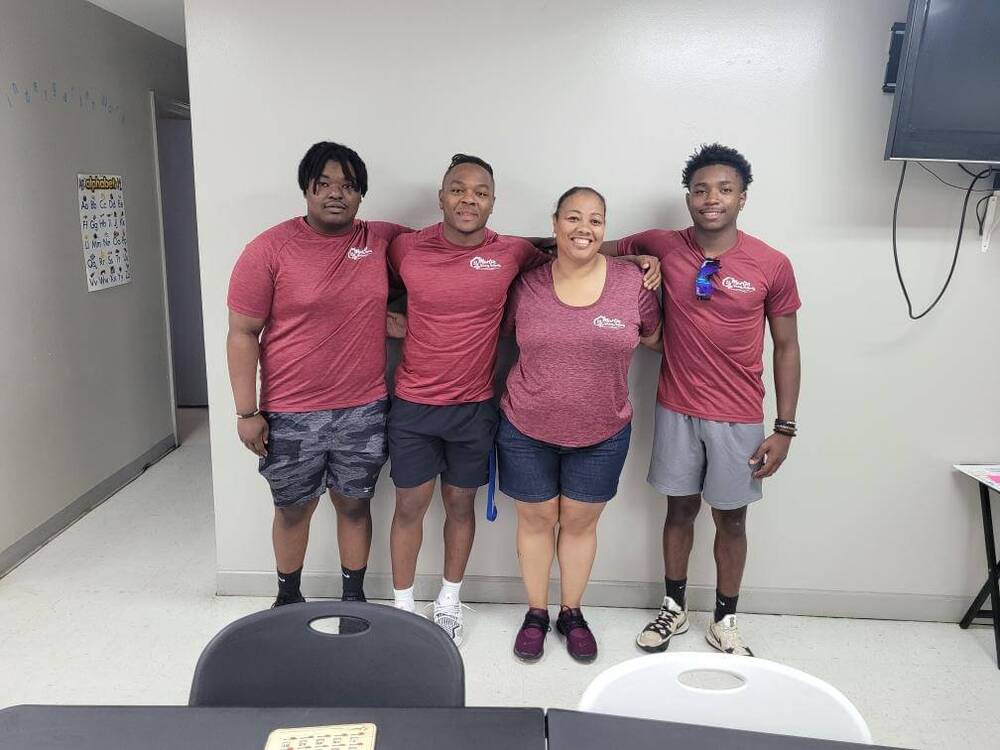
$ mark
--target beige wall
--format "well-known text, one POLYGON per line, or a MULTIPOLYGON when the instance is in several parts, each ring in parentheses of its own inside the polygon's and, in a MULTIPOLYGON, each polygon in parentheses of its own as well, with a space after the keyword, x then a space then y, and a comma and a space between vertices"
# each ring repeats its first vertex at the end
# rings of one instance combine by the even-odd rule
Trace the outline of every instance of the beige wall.
POLYGON ((32 533, 100 485, 123 480, 121 471, 164 442, 173 432, 168 377, 161 250, 148 93, 151 88, 168 97, 187 97, 184 50, 81 0, 0 0, 0 149, 3 153, 0 186, 0 224, 3 228, 4 289, 0 297, 0 338, 5 343, 0 365, 0 403, 5 423, 0 435, 0 518, 0 570, 32 533), (133 281, 128 285, 88 294, 84 273, 75 176, 85 171, 124 175, 133 281), (74 85, 78 95, 88 90, 98 106, 91 112, 61 98, 74 85), (56 83, 56 98, 33 92, 35 81, 42 92, 56 83), (121 109, 109 114, 100 105, 104 96, 121 109), (30 103, 10 87, 32 92, 30 103))
MULTIPOLYGON (((751 158, 756 176, 741 227, 788 253, 795 265, 804 303, 800 316, 804 374, 800 432, 788 462, 750 514, 751 547, 743 602, 758 610, 917 617, 952 617, 983 575, 975 491, 950 471, 952 462, 988 459, 1000 436, 992 400, 1000 351, 979 342, 1000 315, 1000 258, 976 252, 974 230, 968 237, 952 287, 939 309, 921 323, 908 322, 892 269, 889 226, 899 166, 881 160, 892 99, 880 92, 891 22, 905 19, 905 0, 795 0, 703 6, 686 2, 472 2, 332 4, 244 2, 188 2, 187 15, 210 399, 219 416, 212 424, 220 592, 272 591, 268 491, 234 433, 224 355, 226 283, 237 254, 255 233, 303 210, 293 177, 306 146, 325 137, 354 145, 368 162, 372 185, 360 215, 421 226, 438 220, 435 189, 446 161, 456 150, 481 154, 496 166, 498 196, 492 227, 505 233, 544 234, 556 195, 571 184, 593 184, 608 196, 610 235, 688 223, 678 176, 685 157, 701 142, 717 140, 737 146, 751 158)), ((641 351, 632 374, 636 412, 633 445, 619 494, 604 516, 590 602, 653 603, 661 593, 660 527, 665 503, 645 484, 657 360, 641 351)), ((904 267, 915 300, 931 300, 947 271, 962 196, 913 168, 900 212, 904 267)), ((465 590, 486 599, 519 599, 511 508, 504 499, 497 524, 481 524, 465 590)), ((336 591, 337 556, 329 506, 316 517, 307 567, 308 593, 336 591)), ((375 499, 375 543, 370 568, 375 588, 385 593, 393 489, 385 472, 375 499)), ((703 513, 690 579, 702 598, 714 584, 709 518, 703 513)), ((440 508, 436 505, 427 520, 421 584, 428 594, 441 566, 440 508)), ((938 165, 952 179, 965 182, 956 166, 938 165)))

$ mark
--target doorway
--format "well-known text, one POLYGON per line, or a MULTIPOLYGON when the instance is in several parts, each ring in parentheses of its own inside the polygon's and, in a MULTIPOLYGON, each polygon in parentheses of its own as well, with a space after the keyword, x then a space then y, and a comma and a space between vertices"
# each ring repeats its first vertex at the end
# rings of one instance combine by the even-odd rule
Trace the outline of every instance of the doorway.
POLYGON ((186 102, 164 101, 154 96, 157 154, 164 248, 164 259, 174 402, 178 408, 207 407, 208 403, 198 241, 194 185, 190 108, 186 102))

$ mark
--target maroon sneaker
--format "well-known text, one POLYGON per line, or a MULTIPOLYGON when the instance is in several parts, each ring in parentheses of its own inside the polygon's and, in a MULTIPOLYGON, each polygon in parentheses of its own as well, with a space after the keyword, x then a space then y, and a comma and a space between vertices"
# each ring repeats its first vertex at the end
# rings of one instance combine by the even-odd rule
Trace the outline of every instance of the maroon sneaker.
POLYGON ((516 657, 527 662, 536 662, 543 656, 544 641, 547 633, 550 629, 550 619, 547 609, 529 608, 522 625, 516 637, 513 649, 516 657))
POLYGON ((566 638, 567 651, 571 657, 580 662, 587 663, 594 661, 598 651, 596 641, 590 629, 579 608, 571 609, 563 606, 558 616, 556 626, 557 631, 566 638))

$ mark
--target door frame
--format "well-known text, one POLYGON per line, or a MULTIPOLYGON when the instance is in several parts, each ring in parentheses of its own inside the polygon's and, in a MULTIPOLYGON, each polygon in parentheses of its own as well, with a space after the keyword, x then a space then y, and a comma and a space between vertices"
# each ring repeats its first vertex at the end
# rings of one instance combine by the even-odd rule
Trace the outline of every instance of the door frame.
POLYGON ((177 422, 177 402, 175 384, 171 330, 169 294, 167 279, 167 268, 162 199, 161 178, 159 162, 158 120, 163 117, 169 117, 177 119, 190 119, 190 107, 187 102, 163 99, 151 89, 148 93, 149 109, 151 122, 155 201, 162 281, 163 285, 163 305, 165 326, 170 414, 175 447, 179 445, 177 422))

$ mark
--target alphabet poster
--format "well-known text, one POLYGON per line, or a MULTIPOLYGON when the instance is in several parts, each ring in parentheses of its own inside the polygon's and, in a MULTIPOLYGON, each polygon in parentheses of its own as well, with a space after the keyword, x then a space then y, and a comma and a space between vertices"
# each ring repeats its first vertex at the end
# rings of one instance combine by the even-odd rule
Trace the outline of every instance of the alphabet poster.
POLYGON ((127 248, 126 215, 123 180, 121 176, 97 174, 78 174, 78 198, 86 279, 89 293, 131 282, 130 261, 127 248))

